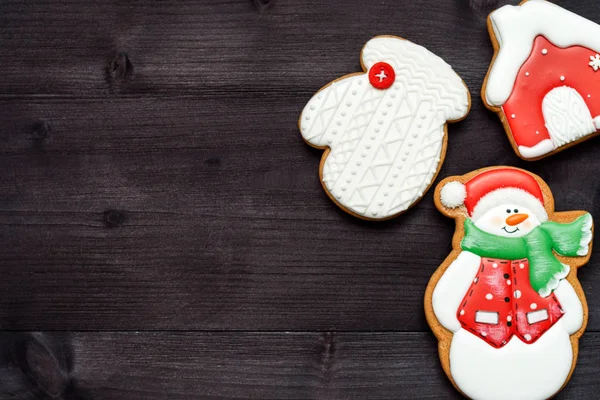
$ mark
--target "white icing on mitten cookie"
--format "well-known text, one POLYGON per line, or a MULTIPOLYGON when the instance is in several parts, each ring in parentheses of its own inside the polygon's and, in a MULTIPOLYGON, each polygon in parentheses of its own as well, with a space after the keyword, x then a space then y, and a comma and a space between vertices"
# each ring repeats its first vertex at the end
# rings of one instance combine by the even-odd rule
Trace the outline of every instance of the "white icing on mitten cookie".
POLYGON ((464 83, 446 62, 423 47, 398 37, 380 36, 369 40, 362 50, 361 61, 365 73, 352 74, 333 81, 314 95, 302 112, 299 125, 303 138, 312 146, 330 149, 322 161, 320 174, 326 190, 332 199, 345 210, 359 217, 370 219, 386 219, 400 214, 422 197, 440 168, 445 151, 446 135, 446 122, 465 118, 470 108, 470 95, 464 83))

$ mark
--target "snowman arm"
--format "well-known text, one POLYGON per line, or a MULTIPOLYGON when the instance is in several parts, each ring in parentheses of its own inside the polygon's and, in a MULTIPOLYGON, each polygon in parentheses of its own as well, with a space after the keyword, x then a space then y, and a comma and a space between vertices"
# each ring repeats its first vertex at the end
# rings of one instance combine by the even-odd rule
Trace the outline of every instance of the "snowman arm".
POLYGON ((583 307, 581 301, 571 284, 565 279, 563 279, 554 293, 558 300, 564 312, 561 322, 569 334, 572 334, 579 330, 583 324, 583 307))
POLYGON ((462 328, 457 318, 457 311, 461 302, 473 281, 481 264, 481 258, 473 253, 466 251, 462 251, 446 270, 436 285, 432 297, 432 302, 433 310, 440 324, 450 331, 455 332, 462 328))

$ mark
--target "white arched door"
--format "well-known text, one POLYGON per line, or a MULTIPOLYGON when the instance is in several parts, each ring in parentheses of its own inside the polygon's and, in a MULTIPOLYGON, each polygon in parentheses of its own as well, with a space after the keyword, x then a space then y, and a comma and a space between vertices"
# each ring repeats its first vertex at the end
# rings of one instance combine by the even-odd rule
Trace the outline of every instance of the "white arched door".
POLYGON ((555 146, 559 147, 579 139, 592 133, 596 132, 597 129, 589 110, 582 96, 573 88, 566 86, 562 86, 553 89, 547 93, 542 103, 542 109, 546 127, 555 146))

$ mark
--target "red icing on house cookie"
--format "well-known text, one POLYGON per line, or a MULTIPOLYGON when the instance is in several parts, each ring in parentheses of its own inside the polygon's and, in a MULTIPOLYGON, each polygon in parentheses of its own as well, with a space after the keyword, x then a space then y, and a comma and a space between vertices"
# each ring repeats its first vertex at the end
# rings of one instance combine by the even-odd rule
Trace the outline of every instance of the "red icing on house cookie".
MULTIPOLYGON (((570 107, 579 103, 588 107, 590 116, 600 116, 600 71, 597 71, 600 66, 600 56, 595 68, 590 64, 599 53, 580 46, 561 48, 555 46, 542 36, 537 36, 530 57, 520 70, 512 94, 502 108, 516 144, 521 147, 533 148, 545 139, 552 140, 546 125, 552 126, 554 121, 546 121, 545 114, 551 119, 551 114, 557 114, 555 109, 561 105, 553 103, 550 91, 557 90, 554 103, 560 103, 561 98, 574 104, 570 107)), ((556 124, 568 124, 568 120, 556 121, 556 124)), ((595 131, 596 127, 592 124, 590 130, 595 131)))
POLYGON ((525 159, 538 159, 592 136, 600 129, 600 25, 546 1, 524 1, 518 6, 505 6, 491 13, 488 20, 488 26, 496 51, 485 82, 483 96, 486 106, 499 114, 505 124, 505 129, 519 155, 525 159))

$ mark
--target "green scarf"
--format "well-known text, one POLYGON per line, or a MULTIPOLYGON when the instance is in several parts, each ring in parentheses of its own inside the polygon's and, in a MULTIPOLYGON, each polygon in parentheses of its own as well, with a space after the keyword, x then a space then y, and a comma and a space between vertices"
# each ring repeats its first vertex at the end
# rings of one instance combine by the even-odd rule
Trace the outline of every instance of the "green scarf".
POLYGON ((467 218, 464 224, 465 235, 461 243, 461 248, 482 257, 494 258, 510 260, 528 259, 529 265, 530 284, 542 297, 546 297, 557 287, 559 283, 569 272, 569 266, 561 263, 553 254, 553 250, 559 255, 571 257, 586 255, 591 237, 592 218, 590 214, 585 214, 571 223, 565 224, 549 221, 545 222, 523 237, 511 238, 486 233, 475 226, 471 219, 467 218))

